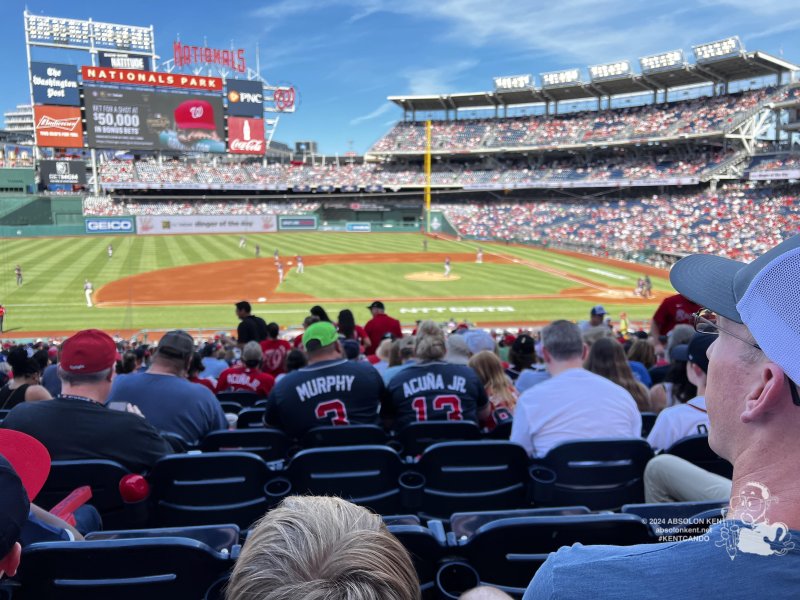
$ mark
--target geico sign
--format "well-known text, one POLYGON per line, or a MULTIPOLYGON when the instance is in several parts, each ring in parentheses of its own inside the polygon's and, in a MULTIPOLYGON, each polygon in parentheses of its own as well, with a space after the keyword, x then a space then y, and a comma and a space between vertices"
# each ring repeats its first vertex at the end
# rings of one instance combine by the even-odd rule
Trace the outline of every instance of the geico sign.
POLYGON ((97 221, 86 221, 86 227, 87 231, 94 232, 106 232, 113 231, 117 232, 132 231, 133 227, 133 223, 131 221, 123 220, 99 220, 97 221))

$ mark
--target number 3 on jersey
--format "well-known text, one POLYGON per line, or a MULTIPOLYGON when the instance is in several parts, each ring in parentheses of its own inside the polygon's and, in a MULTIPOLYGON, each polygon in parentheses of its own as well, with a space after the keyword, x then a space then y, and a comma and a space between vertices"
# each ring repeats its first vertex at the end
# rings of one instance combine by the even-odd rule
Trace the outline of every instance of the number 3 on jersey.
POLYGON ((318 404, 315 409, 315 414, 318 419, 322 420, 330 417, 330 424, 335 426, 340 425, 348 425, 349 423, 347 416, 346 408, 342 401, 338 400, 329 400, 318 404))
MULTIPOLYGON (((432 407, 434 411, 446 411, 447 416, 447 420, 456 421, 463 421, 461 401, 460 397, 453 395, 437 395, 432 402, 432 407)), ((426 397, 417 397, 412 402, 412 407, 416 414, 416 420, 419 422, 428 420, 426 397)))

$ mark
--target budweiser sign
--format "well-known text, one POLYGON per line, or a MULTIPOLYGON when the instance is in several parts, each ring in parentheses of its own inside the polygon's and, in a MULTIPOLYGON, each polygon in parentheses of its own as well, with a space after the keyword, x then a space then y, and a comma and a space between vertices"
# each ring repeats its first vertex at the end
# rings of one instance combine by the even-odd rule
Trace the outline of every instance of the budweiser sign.
POLYGON ((55 119, 44 114, 36 125, 36 129, 49 128, 59 129, 65 131, 74 131, 75 128, 80 121, 80 117, 64 119, 55 119))
POLYGON ((228 148, 230 153, 241 154, 256 154, 261 155, 265 154, 266 146, 264 131, 264 120, 259 118, 228 117, 228 148))
POLYGON ((74 148, 83 148, 83 131, 80 108, 76 107, 62 106, 34 105, 34 117, 36 140, 37 145, 41 147, 74 148))
POLYGON ((83 81, 89 81, 130 85, 141 85, 155 87, 182 88, 209 91, 223 91, 223 83, 221 78, 214 77, 138 70, 134 69, 119 69, 104 67, 82 66, 83 81))

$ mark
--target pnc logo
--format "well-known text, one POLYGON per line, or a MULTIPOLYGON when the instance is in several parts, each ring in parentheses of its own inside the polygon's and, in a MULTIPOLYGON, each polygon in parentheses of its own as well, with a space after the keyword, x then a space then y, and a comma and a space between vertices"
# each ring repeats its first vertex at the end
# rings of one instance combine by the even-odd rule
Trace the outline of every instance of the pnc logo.
POLYGON ((229 102, 236 103, 240 101, 240 97, 239 93, 235 90, 231 90, 228 94, 228 98, 229 102))

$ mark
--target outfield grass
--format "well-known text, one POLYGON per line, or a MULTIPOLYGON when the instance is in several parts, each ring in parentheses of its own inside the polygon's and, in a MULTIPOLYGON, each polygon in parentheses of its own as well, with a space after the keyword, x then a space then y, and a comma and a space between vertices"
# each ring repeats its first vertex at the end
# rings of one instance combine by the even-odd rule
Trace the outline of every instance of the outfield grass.
MULTIPOLYGON (((276 247, 282 256, 357 253, 401 253, 422 251, 422 237, 415 234, 349 234, 301 232, 246 236, 249 243, 245 249, 238 249, 239 235, 175 236, 110 236, 39 239, 0 239, 0 300, 7 308, 5 327, 23 332, 72 330, 91 326, 109 330, 233 326, 237 323, 231 306, 212 305, 204 306, 87 308, 84 303, 83 281, 90 278, 96 289, 109 282, 129 275, 170 267, 253 257, 255 243, 261 244, 262 257, 269 260, 276 247), (20 289, 14 284, 14 264, 22 265, 25 281, 20 289), (115 246, 114 258, 109 261, 105 249, 110 242, 115 246)), ((442 272, 440 263, 309 266, 302 278, 291 274, 280 290, 311 295, 320 298, 409 298, 400 302, 388 302, 388 309, 408 324, 426 315, 484 322, 539 321, 560 317, 576 319, 585 318, 593 302, 570 299, 509 301, 462 300, 474 296, 533 294, 555 294, 564 289, 577 287, 575 283, 522 265, 455 263, 453 273, 462 276, 458 281, 425 283, 404 280, 403 275, 421 271, 442 272), (418 297, 442 298, 434 301, 419 301, 418 297), (477 307, 485 312, 470 312, 477 307)), ((633 288, 638 274, 626 269, 533 249, 486 244, 483 249, 538 262, 608 286, 633 288)), ((286 325, 300 324, 308 306, 269 303, 257 306, 257 313, 286 325)), ((602 302, 613 317, 625 309, 633 319, 648 319, 655 305, 627 305, 623 302, 602 302)), ((472 252, 476 244, 442 240, 428 240, 429 252, 472 252)), ((653 278, 654 289, 670 289, 666 279, 653 278)), ((358 320, 367 319, 366 307, 352 306, 358 320)), ((325 306, 334 313, 346 305, 333 303, 325 306)))

